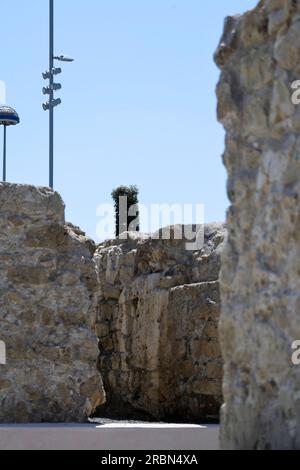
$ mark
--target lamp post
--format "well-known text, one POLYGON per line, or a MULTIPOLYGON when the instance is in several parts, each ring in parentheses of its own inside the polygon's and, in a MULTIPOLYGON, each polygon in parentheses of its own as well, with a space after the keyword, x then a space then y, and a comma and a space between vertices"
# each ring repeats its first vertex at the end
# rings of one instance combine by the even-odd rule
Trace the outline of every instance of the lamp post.
POLYGON ((54 0, 49 0, 49 70, 43 73, 43 77, 45 80, 49 79, 49 86, 43 88, 43 95, 49 95, 49 101, 43 104, 44 111, 49 110, 49 185, 53 190, 54 184, 54 176, 53 178, 54 170, 54 108, 61 104, 61 98, 54 99, 54 92, 61 89, 61 84, 57 83, 54 83, 54 76, 59 74, 62 72, 61 68, 54 68, 54 60, 65 62, 73 62, 72 58, 62 55, 58 56, 54 56, 54 0))
POLYGON ((5 105, 0 107, 0 125, 3 125, 4 129, 3 150, 3 182, 6 182, 6 131, 8 126, 16 125, 20 123, 20 119, 17 113, 14 109, 10 107, 5 105))

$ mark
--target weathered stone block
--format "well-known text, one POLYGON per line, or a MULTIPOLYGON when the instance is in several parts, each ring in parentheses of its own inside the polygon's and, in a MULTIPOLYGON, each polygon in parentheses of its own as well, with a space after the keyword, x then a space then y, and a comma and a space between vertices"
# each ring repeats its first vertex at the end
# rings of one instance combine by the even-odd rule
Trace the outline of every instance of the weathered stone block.
POLYGON ((92 255, 92 244, 78 228, 65 224, 63 202, 58 194, 46 188, 0 183, 0 340, 6 344, 6 365, 0 365, 0 423, 42 422, 83 422, 104 401, 105 397, 100 374, 95 370, 98 351, 96 338, 90 329, 94 311, 94 294, 97 281, 92 255))
MULTIPOLYGON (((218 87, 219 117, 226 130, 226 146, 224 161, 229 175, 228 190, 231 206, 228 212, 228 241, 222 256, 222 267, 220 280, 222 309, 219 333, 223 357, 225 362, 223 388, 225 403, 222 414, 221 442, 224 449, 300 449, 300 407, 299 398, 300 368, 292 363, 292 342, 300 338, 299 317, 300 295, 300 224, 299 211, 300 189, 299 128, 299 106, 293 105, 291 82, 299 78, 300 48, 300 2, 291 0, 261 0, 254 10, 233 19, 236 41, 229 58, 219 57, 220 45, 215 55, 222 71, 218 87), (233 88, 242 89, 243 99, 238 100, 233 88), (258 71, 257 81, 253 75, 254 70, 258 71), (231 90, 223 95, 222 90, 231 90)), ((226 34, 228 20, 224 28, 226 34)))
POLYGON ((198 422, 212 416, 217 417, 221 401, 222 360, 217 339, 217 331, 219 316, 219 291, 218 278, 220 265, 219 261, 226 229, 220 223, 205 226, 205 243, 202 249, 197 251, 186 251, 185 240, 158 240, 154 236, 140 237, 132 233, 127 241, 113 240, 99 246, 94 257, 100 282, 98 311, 96 323, 100 346, 98 366, 103 376, 107 397, 107 404, 98 410, 99 415, 106 413, 121 417, 137 417, 198 422), (122 291, 118 301, 111 305, 111 312, 107 315, 107 286, 113 292, 122 291), (110 331, 110 337, 103 338, 103 328, 110 331), (206 366, 209 360, 210 364, 209 373, 206 366))

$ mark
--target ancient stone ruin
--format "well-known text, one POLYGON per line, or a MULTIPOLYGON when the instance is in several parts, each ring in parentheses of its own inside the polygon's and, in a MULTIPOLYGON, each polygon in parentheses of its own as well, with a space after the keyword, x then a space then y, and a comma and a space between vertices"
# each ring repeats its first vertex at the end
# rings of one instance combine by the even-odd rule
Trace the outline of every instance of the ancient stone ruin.
POLYGON ((205 244, 201 250, 193 251, 186 250, 186 240, 173 239, 176 228, 172 228, 171 240, 156 239, 156 235, 143 237, 132 233, 127 240, 111 240, 99 246, 94 256, 99 280, 99 295, 96 328, 100 351, 98 363, 107 393, 107 403, 98 411, 119 417, 132 416, 154 419, 198 422, 202 419, 217 418, 222 400, 222 360, 218 341, 220 253, 224 242, 225 228, 220 223, 205 226, 205 244))
POLYGON ((300 337, 300 223, 299 212, 300 190, 300 106, 292 103, 292 83, 300 78, 300 2, 295 0, 262 0, 255 9, 242 16, 226 19, 224 34, 216 54, 216 60, 222 72, 218 90, 218 115, 226 130, 226 146, 224 161, 229 174, 228 189, 231 205, 228 215, 228 242, 222 259, 221 292, 222 307, 220 333, 223 357, 225 361, 224 391, 225 403, 222 415, 221 445, 227 449, 300 449, 300 367, 292 364, 292 343, 300 337))
POLYGON ((129 234, 128 239, 107 241, 98 247, 77 228, 64 222, 64 206, 59 195, 47 189, 0 183, 0 422, 55 422, 86 421, 91 414, 161 420, 194 421, 216 419, 222 402, 221 444, 224 449, 300 449, 300 366, 292 363, 293 342, 300 339, 300 224, 299 209, 300 187, 300 106, 292 97, 295 83, 300 80, 300 0, 261 0, 256 8, 242 16, 227 18, 223 35, 215 57, 222 73, 218 87, 218 115, 226 130, 224 162, 228 172, 228 192, 231 204, 228 214, 228 238, 223 251, 226 229, 221 223, 205 226, 205 244, 201 250, 187 251, 185 240, 162 240, 153 235, 145 236, 129 234), (222 360, 218 340, 220 255, 222 260, 220 283, 221 311, 219 328, 222 360), (224 361, 223 399, 221 388, 224 361))
POLYGON ((112 416, 142 417, 149 419, 175 419, 179 421, 198 421, 202 419, 217 419, 221 402, 222 362, 218 340, 220 251, 223 245, 225 229, 221 224, 205 226, 205 243, 201 251, 186 250, 186 239, 157 240, 157 235, 145 237, 129 234, 129 240, 111 240, 98 247, 76 227, 65 223, 63 202, 58 194, 46 188, 0 183, 0 340, 1 352, 0 401, 0 422, 13 423, 32 422, 84 422, 90 415, 108 414, 112 416), (103 376, 107 397, 107 406, 103 406, 105 395, 100 372, 103 376), (99 352, 96 335, 99 339, 99 352))
POLYGON ((6 365, 0 365, 0 422, 9 423, 40 422, 76 422, 85 421, 105 399, 101 378, 96 369, 97 345, 96 338, 91 329, 96 278, 93 260, 94 244, 76 228, 64 223, 64 205, 59 195, 47 189, 0 183, 0 341, 6 346, 6 365))

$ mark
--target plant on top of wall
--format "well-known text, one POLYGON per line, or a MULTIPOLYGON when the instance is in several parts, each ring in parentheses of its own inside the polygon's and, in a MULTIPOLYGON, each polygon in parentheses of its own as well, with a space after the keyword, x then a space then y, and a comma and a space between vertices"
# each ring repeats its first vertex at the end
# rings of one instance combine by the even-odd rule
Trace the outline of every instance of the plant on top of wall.
POLYGON ((120 186, 113 190, 111 194, 114 201, 115 211, 115 216, 116 228, 115 232, 117 237, 123 233, 129 231, 134 231, 139 232, 139 218, 138 197, 139 191, 137 186, 133 185, 129 186, 120 186))

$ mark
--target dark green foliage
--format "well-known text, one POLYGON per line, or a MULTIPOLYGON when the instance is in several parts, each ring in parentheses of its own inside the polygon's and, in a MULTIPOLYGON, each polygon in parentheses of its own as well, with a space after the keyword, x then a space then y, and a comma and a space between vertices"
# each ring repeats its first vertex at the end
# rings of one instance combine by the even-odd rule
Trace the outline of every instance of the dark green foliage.
POLYGON ((111 195, 114 201, 115 208, 116 226, 116 235, 117 237, 124 232, 128 231, 130 225, 133 221, 137 221, 135 228, 134 226, 135 231, 139 232, 139 222, 138 201, 138 197, 139 191, 137 186, 120 186, 112 191, 111 195), (121 211, 120 202, 120 197, 127 197, 126 213, 121 214, 121 221, 120 218, 120 209, 121 211), (133 206, 135 206, 137 210, 134 216, 128 214, 128 210, 133 206))

